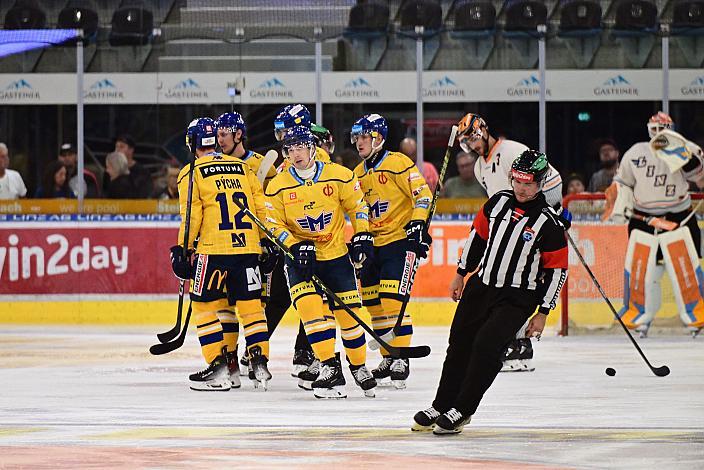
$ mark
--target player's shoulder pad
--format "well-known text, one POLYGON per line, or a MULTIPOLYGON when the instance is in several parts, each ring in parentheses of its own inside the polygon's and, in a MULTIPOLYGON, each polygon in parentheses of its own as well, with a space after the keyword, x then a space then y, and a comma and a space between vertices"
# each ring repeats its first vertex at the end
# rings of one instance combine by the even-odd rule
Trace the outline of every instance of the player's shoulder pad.
POLYGON ((395 174, 401 174, 417 166, 415 164, 408 156, 400 152, 389 151, 379 166, 376 171, 384 171, 395 174))
POLYGON ((180 184, 181 180, 186 177, 187 177, 190 172, 190 168, 191 166, 189 162, 187 165, 183 167, 180 171, 177 179, 178 183, 176 184, 180 184))
POLYGON ((353 173, 359 178, 363 177, 366 173, 364 166, 364 161, 362 161, 354 168, 353 173))
POLYGON ((316 159, 323 162, 323 163, 327 163, 331 162, 331 159, 329 154, 325 150, 321 148, 316 146, 316 159))
POLYGON ((337 181, 345 183, 349 182, 353 180, 354 176, 353 172, 347 168, 341 165, 337 164, 333 162, 329 162, 324 164, 321 174, 318 180, 319 182, 326 181, 337 181))
POLYGON ((300 186, 300 183, 294 179, 288 170, 281 172, 276 174, 270 181, 267 186, 265 190, 265 196, 274 196, 283 190, 298 187, 300 186))

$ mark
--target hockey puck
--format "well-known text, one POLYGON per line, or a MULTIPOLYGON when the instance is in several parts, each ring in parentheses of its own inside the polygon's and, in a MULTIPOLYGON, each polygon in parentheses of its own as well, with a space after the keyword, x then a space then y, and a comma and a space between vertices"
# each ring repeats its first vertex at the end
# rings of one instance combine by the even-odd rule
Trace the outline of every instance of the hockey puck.
POLYGON ((611 376, 615 376, 616 374, 616 370, 610 367, 608 368, 606 368, 605 371, 606 375, 611 376))

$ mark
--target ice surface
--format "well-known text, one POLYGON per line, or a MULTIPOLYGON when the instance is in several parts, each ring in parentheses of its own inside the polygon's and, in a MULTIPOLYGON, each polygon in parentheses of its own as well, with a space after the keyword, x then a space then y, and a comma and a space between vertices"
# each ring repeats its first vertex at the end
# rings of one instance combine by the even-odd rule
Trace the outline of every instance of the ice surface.
MULTIPOLYGON (((624 335, 549 337, 534 343, 536 372, 500 374, 471 423, 461 435, 441 437, 409 431, 413 413, 430 405, 439 376, 447 335, 447 328, 417 328, 413 344, 430 344, 434 351, 429 358, 413 360, 407 390, 378 389, 376 399, 364 398, 347 373, 349 399, 332 401, 316 400, 311 393, 299 389, 290 374, 294 329, 282 329, 273 338, 270 368, 274 376, 268 391, 255 390, 244 376, 242 389, 225 392, 193 392, 186 386, 187 375, 204 367, 193 331, 183 348, 167 356, 155 357, 148 354, 156 329, 125 329, 4 326, 0 336, 0 467, 53 468, 381 468, 556 468, 659 468, 663 470, 704 468, 704 338, 655 336, 639 341, 654 366, 667 364, 673 372, 667 378, 654 377, 624 335), (615 367, 616 377, 605 376, 604 368, 615 367)), ((367 364, 375 367, 379 356, 370 350, 367 364)))

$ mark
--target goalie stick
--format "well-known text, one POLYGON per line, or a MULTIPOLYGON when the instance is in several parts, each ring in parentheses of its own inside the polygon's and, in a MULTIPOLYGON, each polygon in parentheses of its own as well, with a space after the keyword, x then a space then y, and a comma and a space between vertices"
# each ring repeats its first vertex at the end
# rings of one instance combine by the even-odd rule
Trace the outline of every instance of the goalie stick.
MULTIPOLYGON (((447 169, 451 152, 453 148, 458 126, 453 126, 451 132, 446 151, 443 159, 443 163, 431 205, 426 220, 426 231, 429 231, 429 226, 435 211, 436 206, 440 191, 447 169)), ((416 256, 409 282, 408 289, 395 323, 391 329, 381 337, 386 343, 396 338, 400 331, 406 308, 410 300, 411 291, 419 264, 419 260, 416 256)), ((375 350, 379 349, 382 345, 377 341, 373 339, 369 341, 370 349, 375 350)))
MULTIPOLYGON (((181 335, 179 336, 181 329, 181 322, 183 305, 185 293, 185 280, 180 280, 179 287, 179 295, 176 322, 173 328, 165 332, 157 334, 158 340, 165 346, 171 341, 178 336, 180 337, 170 346, 176 346, 172 349, 164 348, 156 348, 162 345, 155 345, 150 348, 151 353, 157 355, 167 353, 180 347, 183 343, 187 329, 191 311, 191 303, 189 299, 188 311, 181 335), (155 348, 160 351, 164 352, 154 352, 155 348)), ((191 160, 189 166, 189 176, 187 197, 186 210, 186 219, 184 222, 184 237, 182 249, 184 258, 188 258, 188 243, 190 232, 190 226, 193 186, 194 182, 194 170, 196 157, 194 149, 191 156, 191 160)))
POLYGON ((259 168, 256 175, 260 183, 263 185, 269 170, 273 166, 275 162, 278 157, 278 153, 274 150, 269 150, 265 155, 259 168))
MULTIPOLYGON (((388 351, 390 355, 396 358, 419 358, 428 356, 431 350, 428 345, 405 347, 395 347, 390 345, 377 335, 376 332, 360 319, 358 315, 348 306, 314 274, 312 280, 326 295, 330 301, 331 299, 342 307, 361 327, 384 347, 388 351)), ((233 201, 241 211, 255 223, 266 236, 270 240, 277 245, 283 254, 291 259, 294 259, 293 255, 289 249, 268 229, 258 217, 254 214, 238 199, 234 197, 233 201)))
POLYGON ((669 366, 665 365, 659 367, 655 367, 651 364, 638 344, 635 340, 610 301, 593 273, 587 264, 577 246, 568 231, 565 230, 566 237, 577 255, 581 263, 587 272, 595 286, 607 304, 616 319, 622 327, 638 352, 655 376, 662 377, 670 374, 669 366))

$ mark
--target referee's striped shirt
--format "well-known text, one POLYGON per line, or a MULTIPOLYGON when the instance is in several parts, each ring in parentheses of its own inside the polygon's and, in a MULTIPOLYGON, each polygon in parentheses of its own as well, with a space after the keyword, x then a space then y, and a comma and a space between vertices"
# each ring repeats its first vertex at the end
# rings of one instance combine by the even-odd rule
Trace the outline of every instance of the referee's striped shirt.
POLYGON ((478 269, 477 274, 485 285, 496 287, 509 287, 540 291, 542 299, 540 306, 541 311, 554 308, 567 275, 568 253, 564 229, 555 212, 547 203, 542 193, 532 200, 524 203, 517 202, 512 191, 500 191, 490 198, 478 212, 458 264, 458 273, 465 275, 478 269))

